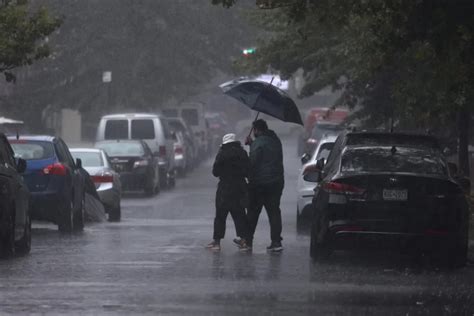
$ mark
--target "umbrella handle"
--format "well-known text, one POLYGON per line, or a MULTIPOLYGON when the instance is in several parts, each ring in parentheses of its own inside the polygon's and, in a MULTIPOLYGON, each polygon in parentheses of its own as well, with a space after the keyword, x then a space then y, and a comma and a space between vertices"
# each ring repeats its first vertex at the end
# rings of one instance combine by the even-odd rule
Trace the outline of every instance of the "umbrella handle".
MULTIPOLYGON (((252 122, 252 127, 247 137, 248 138, 250 137, 252 133, 254 128, 253 129, 253 124, 252 122)), ((257 114, 253 122, 257 121, 257 120, 259 116, 260 112, 257 112, 257 114)))

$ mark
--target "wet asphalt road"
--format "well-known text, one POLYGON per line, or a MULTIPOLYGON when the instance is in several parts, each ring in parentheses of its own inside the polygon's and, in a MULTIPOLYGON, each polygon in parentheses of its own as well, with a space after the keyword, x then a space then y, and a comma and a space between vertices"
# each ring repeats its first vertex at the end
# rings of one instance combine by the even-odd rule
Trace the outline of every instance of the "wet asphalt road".
POLYGON ((227 234, 221 253, 213 253, 203 248, 212 236, 213 203, 216 181, 210 174, 211 161, 205 163, 186 178, 179 181, 176 188, 152 198, 130 196, 123 200, 123 221, 119 223, 103 223, 89 225, 82 234, 66 235, 59 234, 54 225, 34 223, 33 248, 29 255, 0 261, 0 314, 202 314, 209 315, 238 314, 277 314, 296 315, 300 314, 357 315, 474 315, 474 266, 452 271, 440 269, 426 262, 421 266, 409 257, 393 252, 371 254, 364 252, 337 252, 329 263, 313 264, 309 258, 309 236, 296 233, 295 212, 296 171, 299 165, 294 146, 285 141, 286 186, 282 202, 284 230, 283 234, 285 250, 280 254, 267 254, 265 248, 269 243, 269 222, 263 212, 258 228, 253 254, 239 253, 231 241, 235 234, 233 224, 229 218, 227 234))

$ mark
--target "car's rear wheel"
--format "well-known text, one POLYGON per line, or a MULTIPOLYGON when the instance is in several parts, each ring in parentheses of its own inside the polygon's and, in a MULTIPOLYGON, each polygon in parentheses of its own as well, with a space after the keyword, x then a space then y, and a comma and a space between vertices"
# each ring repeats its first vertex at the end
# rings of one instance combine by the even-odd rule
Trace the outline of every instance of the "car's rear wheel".
POLYGON ((109 211, 109 221, 120 221, 121 219, 121 208, 120 203, 119 205, 115 207, 109 211))
POLYGON ((58 222, 58 227, 59 231, 67 233, 72 232, 74 225, 74 208, 72 198, 71 199, 71 200, 66 202, 65 205, 60 211, 58 222))
POLYGON ((31 218, 28 212, 27 211, 25 222, 25 226, 23 236, 16 244, 15 247, 17 252, 22 254, 26 254, 30 252, 31 248, 31 218))
POLYGON ((81 204, 79 208, 80 209, 75 212, 74 211, 73 225, 73 229, 76 231, 83 231, 84 227, 85 217, 85 205, 86 207, 85 198, 85 194, 81 200, 81 204))
POLYGON ((327 260, 332 252, 332 247, 330 239, 327 232, 322 238, 318 238, 323 224, 321 218, 315 218, 312 224, 311 230, 310 253, 311 258, 315 261, 322 261, 327 260))
POLYGON ((7 257, 13 255, 15 252, 15 214, 13 206, 11 209, 12 210, 9 214, 6 219, 5 228, 6 226, 6 231, 4 232, 2 240, 1 239, 0 253, 2 257, 7 257))

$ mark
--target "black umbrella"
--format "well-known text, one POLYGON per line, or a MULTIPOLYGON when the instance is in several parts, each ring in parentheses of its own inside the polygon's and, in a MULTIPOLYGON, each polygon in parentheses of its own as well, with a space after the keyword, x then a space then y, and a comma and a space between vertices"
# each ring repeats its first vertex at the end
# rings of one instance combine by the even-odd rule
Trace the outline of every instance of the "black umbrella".
POLYGON ((293 100, 283 91, 270 83, 254 80, 235 80, 219 85, 225 94, 230 96, 238 100, 253 110, 264 113, 281 120, 285 122, 290 122, 303 125, 301 117, 297 107, 293 100))

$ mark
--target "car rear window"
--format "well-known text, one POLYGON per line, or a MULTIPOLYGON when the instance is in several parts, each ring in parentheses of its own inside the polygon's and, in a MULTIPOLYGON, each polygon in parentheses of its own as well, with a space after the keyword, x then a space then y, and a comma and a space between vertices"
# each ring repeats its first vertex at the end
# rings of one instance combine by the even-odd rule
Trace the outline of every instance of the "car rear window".
POLYGON ((154 139, 155 137, 155 132, 154 123, 152 119, 134 119, 131 123, 131 138, 134 139, 140 140, 145 139, 154 139))
POLYGON ((104 137, 106 140, 119 139, 128 139, 128 120, 108 120, 106 123, 105 129, 105 133, 104 137))
POLYGON ((432 175, 447 175, 447 169, 443 160, 436 154, 431 151, 423 150, 412 148, 388 147, 372 147, 368 148, 357 148, 348 150, 343 154, 341 162, 341 172, 391 172, 412 173, 432 175))
POLYGON ((104 162, 100 153, 94 152, 78 152, 75 151, 71 152, 72 156, 76 159, 78 158, 82 160, 82 165, 85 167, 100 167, 104 166, 104 162))
POLYGON ((181 111, 181 115, 184 120, 190 125, 192 126, 196 126, 199 125, 199 118, 198 111, 195 109, 184 109, 181 111))
POLYGON ((10 140, 10 142, 16 158, 21 158, 27 160, 40 160, 47 159, 55 157, 55 153, 53 144, 49 142, 39 141, 10 140))
POLYGON ((434 137, 419 135, 400 134, 382 133, 358 133, 354 134, 347 134, 347 140, 346 145, 351 146, 355 145, 362 146, 375 146, 379 145, 386 146, 391 146, 395 145, 402 146, 414 146, 419 147, 439 149, 439 145, 437 141, 434 137))
POLYGON ((120 157, 120 156, 124 157, 128 156, 132 157, 139 156, 144 156, 144 148, 140 142, 107 142, 105 143, 98 143, 95 147, 102 149, 106 152, 108 156, 113 157, 120 157))

